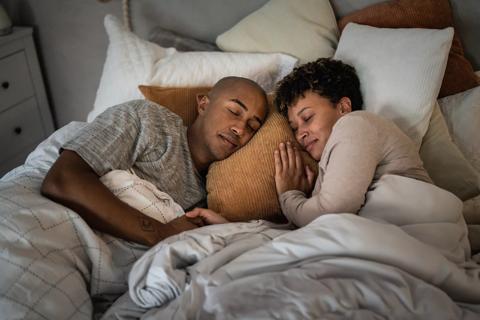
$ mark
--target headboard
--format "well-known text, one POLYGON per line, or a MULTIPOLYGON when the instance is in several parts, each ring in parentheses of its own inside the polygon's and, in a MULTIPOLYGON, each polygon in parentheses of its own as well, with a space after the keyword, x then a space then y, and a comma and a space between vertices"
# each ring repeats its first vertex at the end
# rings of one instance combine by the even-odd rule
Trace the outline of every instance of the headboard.
MULTIPOLYGON (((142 37, 148 38, 150 31, 157 26, 170 30, 174 30, 181 35, 208 42, 214 43, 217 35, 229 29, 244 17, 262 6, 268 0, 210 0, 206 1, 190 0, 167 0, 163 1, 153 0, 136 0, 130 2, 130 9, 134 31, 142 37)), ((454 15, 455 26, 462 40, 465 50, 465 54, 476 70, 480 70, 480 43, 479 39, 480 29, 480 3, 476 0, 450 0, 454 15)), ((340 18, 350 13, 375 3, 383 2, 385 0, 330 0, 337 17, 340 18)))

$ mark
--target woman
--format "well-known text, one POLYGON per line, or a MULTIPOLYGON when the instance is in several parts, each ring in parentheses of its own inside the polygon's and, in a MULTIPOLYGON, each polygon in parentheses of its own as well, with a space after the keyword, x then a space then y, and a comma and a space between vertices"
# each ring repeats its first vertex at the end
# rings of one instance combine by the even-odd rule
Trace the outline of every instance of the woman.
POLYGON ((390 174, 398 175, 432 183, 430 178, 424 168, 414 143, 392 122, 374 114, 361 110, 363 102, 360 90, 360 84, 354 68, 337 60, 322 58, 296 68, 280 82, 277 88, 275 103, 280 112, 286 116, 298 142, 318 163, 318 175, 314 186, 314 174, 308 167, 304 166, 299 151, 288 142, 280 144, 274 154, 276 173, 275 178, 277 191, 282 211, 291 222, 298 226, 303 226, 324 213, 357 213, 365 203, 365 197, 370 186, 383 175, 390 174))

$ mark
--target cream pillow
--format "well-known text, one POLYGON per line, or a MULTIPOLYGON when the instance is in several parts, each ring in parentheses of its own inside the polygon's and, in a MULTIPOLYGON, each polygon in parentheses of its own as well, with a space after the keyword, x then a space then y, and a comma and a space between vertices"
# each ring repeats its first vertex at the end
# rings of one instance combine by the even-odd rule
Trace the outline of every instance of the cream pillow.
POLYGON ((480 174, 480 90, 480 86, 468 90, 451 96, 443 98, 439 100, 440 107, 445 117, 448 127, 453 139, 467 159, 480 174))
POLYGON ((93 110, 89 113, 87 120, 91 121, 99 114, 109 107, 129 100, 143 98, 137 88, 139 84, 161 85, 165 87, 170 86, 211 86, 222 77, 233 75, 246 77, 258 82, 267 92, 273 90, 276 83, 292 70, 297 60, 286 54, 203 52, 179 52, 172 48, 163 48, 153 43, 144 40, 125 29, 121 22, 115 17, 108 14, 105 18, 105 27, 110 41, 103 71, 96 97, 93 110))
POLYGON ((420 151, 420 155, 424 163, 425 168, 436 185, 451 192, 463 200, 476 196, 480 193, 479 186, 479 175, 467 160, 460 150, 453 142, 448 130, 447 125, 439 107, 438 103, 436 103, 430 121, 429 127, 423 139, 420 151))
POLYGON ((453 36, 453 28, 438 29, 420 29, 414 28, 402 29, 378 28, 350 23, 345 28, 341 36, 334 58, 339 59, 355 67, 361 83, 365 109, 392 120, 420 147, 422 139, 427 130, 432 111, 441 85, 453 36))
POLYGON ((159 190, 151 183, 143 179, 128 171, 122 170, 113 170, 100 177, 100 181, 116 196, 121 200, 146 215, 162 223, 166 223, 185 214, 182 207, 173 200, 173 198, 166 193, 159 190))
POLYGON ((270 0, 263 7, 246 17, 232 28, 217 37, 216 43, 223 51, 256 52, 283 52, 299 58, 301 63, 309 62, 321 57, 329 57, 333 56, 338 40, 338 29, 336 19, 332 8, 328 0, 304 0, 300 3, 288 0, 270 0))

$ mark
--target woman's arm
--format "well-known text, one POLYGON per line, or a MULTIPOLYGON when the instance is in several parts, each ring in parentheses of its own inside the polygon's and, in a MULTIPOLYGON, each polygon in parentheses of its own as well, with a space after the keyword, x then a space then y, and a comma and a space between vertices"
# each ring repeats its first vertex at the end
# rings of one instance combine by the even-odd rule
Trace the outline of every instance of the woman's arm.
POLYGON ((283 192, 279 196, 279 202, 286 217, 297 226, 304 226, 322 214, 331 213, 357 213, 365 201, 365 196, 372 181, 378 164, 381 159, 375 131, 367 123, 343 123, 342 127, 336 128, 337 132, 331 134, 321 161, 327 161, 322 179, 316 183, 321 184, 319 190, 308 199, 306 193, 299 188, 283 192))
POLYGON ((70 208, 76 212, 93 228, 121 238, 150 246, 167 237, 188 230, 193 229, 198 226, 186 217, 178 218, 165 225, 147 216, 118 199, 99 179, 99 177, 89 165, 74 151, 64 150, 47 174, 41 188, 41 193, 47 197, 70 208))

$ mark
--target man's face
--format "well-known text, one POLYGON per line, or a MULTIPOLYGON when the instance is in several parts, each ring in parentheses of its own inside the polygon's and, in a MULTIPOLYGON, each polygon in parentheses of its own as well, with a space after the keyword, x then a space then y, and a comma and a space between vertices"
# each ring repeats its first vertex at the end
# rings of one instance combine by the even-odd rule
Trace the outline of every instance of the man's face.
POLYGON ((267 107, 264 97, 258 90, 254 90, 251 86, 244 84, 237 84, 210 97, 204 96, 199 98, 199 115, 203 117, 203 140, 207 152, 214 161, 223 160, 242 147, 249 141, 262 125, 265 119, 267 111, 267 107))

